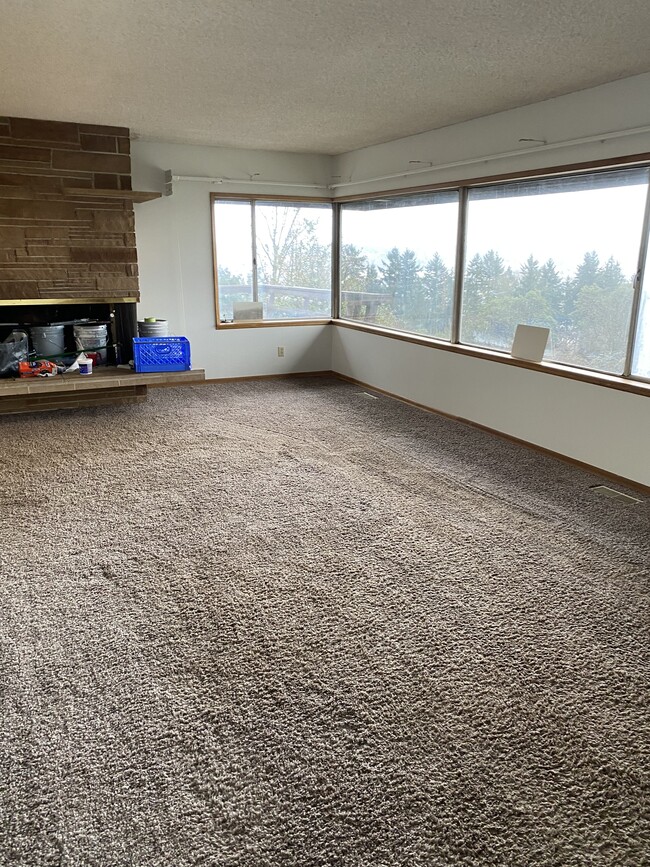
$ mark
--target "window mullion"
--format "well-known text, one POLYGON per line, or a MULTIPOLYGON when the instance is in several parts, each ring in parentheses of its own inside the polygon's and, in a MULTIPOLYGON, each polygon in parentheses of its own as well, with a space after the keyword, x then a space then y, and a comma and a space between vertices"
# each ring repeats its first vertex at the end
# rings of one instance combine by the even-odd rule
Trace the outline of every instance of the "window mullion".
POLYGON ((634 281, 634 291, 632 303, 624 369, 622 376, 631 378, 635 345, 637 334, 642 293, 644 281, 644 273, 647 257, 650 228, 650 176, 649 179, 639 254, 638 265, 634 281))
POLYGON ((460 343, 460 335, 462 300, 462 293, 464 272, 466 236, 468 191, 466 187, 460 187, 459 194, 458 227, 457 235, 452 315, 451 334, 450 343, 455 344, 460 343))
POLYGON ((340 317, 341 305, 340 282, 341 244, 341 207, 339 203, 333 202, 332 205, 332 279, 331 286, 332 290, 331 301, 331 314, 332 318, 336 319, 340 317))
POLYGON ((252 256, 252 298, 253 302, 259 302, 257 263, 256 240, 256 225, 255 200, 251 200, 251 234, 252 256))

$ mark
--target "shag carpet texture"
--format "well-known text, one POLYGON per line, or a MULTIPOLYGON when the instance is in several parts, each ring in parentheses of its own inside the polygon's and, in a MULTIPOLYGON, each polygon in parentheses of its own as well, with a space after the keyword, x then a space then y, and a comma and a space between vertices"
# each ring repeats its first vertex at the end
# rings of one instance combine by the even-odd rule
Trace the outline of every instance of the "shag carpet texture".
POLYGON ((644 865, 650 863, 648 676, 649 501, 631 505, 598 497, 591 488, 603 479, 501 439, 333 379, 317 378, 154 389, 145 405, 2 418, 0 462, 0 865, 283 867, 384 867, 644 865))

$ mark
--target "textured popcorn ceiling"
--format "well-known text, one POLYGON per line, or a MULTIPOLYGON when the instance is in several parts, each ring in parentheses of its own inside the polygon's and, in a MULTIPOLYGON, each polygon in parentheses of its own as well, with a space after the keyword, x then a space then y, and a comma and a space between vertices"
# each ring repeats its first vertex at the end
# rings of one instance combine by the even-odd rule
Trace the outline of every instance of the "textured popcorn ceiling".
POLYGON ((324 153, 338 153, 478 117, 650 70, 650 4, 645 0, 349 0, 104 0, 2 0, 0 35, 0 114, 122 125, 147 138, 212 145, 324 153))

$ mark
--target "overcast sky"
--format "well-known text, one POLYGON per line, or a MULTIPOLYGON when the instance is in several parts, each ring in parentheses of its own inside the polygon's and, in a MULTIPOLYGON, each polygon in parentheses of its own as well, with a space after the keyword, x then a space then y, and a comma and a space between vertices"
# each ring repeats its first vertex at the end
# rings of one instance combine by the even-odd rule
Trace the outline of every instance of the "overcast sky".
MULTIPOLYGON (((551 257, 562 275, 572 275, 587 251, 596 250, 603 263, 611 256, 619 262, 625 274, 631 275, 636 272, 647 187, 641 185, 616 188, 469 202, 466 261, 477 253, 483 254, 492 249, 496 250, 508 266, 517 269, 531 254, 542 264, 551 257)), ((444 204, 374 211, 344 211, 342 233, 343 243, 352 243, 363 248, 370 258, 379 265, 387 250, 394 246, 413 249, 423 264, 437 250, 448 266, 452 266, 455 256, 457 204, 444 204)))
MULTIPOLYGON (((470 201, 468 216, 466 259, 496 249, 509 267, 519 268, 531 253, 541 263, 552 257, 563 276, 572 275, 587 251, 595 250, 603 263, 611 256, 619 262, 625 274, 632 275, 636 270, 646 191, 646 186, 639 185, 542 195, 470 201)), ((390 248, 413 249, 422 265, 437 251, 450 268, 454 263, 457 226, 457 204, 450 203, 373 211, 344 210, 342 221, 342 242, 360 247, 374 264, 380 264, 390 248)), ((217 205, 217 220, 219 263, 235 273, 249 273, 251 265, 250 228, 250 207, 248 203, 217 205)), ((317 220, 317 235, 321 243, 329 243, 330 227, 327 210, 308 209, 305 216, 317 220)), ((265 230, 262 216, 258 207, 257 229, 260 234, 265 230)))

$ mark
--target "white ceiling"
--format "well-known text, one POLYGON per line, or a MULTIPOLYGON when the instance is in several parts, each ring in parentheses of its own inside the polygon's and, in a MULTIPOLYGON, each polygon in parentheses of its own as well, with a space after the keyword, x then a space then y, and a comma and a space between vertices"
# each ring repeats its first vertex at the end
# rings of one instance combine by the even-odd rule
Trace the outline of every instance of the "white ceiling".
POLYGON ((129 126, 135 135, 161 140, 236 147, 333 154, 460 122, 650 70, 650 3, 646 0, 192 0, 0 0, 0 114, 129 126))

